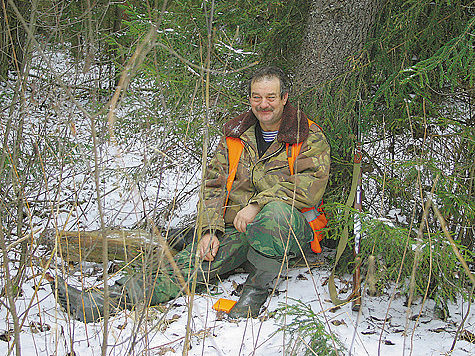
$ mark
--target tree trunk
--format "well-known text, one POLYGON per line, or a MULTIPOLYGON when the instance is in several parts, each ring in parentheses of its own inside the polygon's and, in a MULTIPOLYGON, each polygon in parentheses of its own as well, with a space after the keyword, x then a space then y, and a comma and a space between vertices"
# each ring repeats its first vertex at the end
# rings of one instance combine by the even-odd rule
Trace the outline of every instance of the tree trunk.
POLYGON ((342 1, 338 0, 313 0, 310 9, 306 30, 304 36, 296 70, 295 89, 296 94, 301 94, 310 88, 315 88, 318 100, 324 85, 330 83, 337 87, 346 73, 350 72, 353 64, 352 57, 357 57, 362 49, 365 40, 374 22, 383 0, 342 1))
MULTIPOLYGON (((10 71, 18 72, 20 64, 23 58, 23 49, 25 45, 26 37, 26 32, 18 19, 8 0, 0 0, 0 83, 7 77, 7 73, 10 71)), ((31 5, 29 1, 16 1, 15 5, 24 18, 28 19, 31 5)))

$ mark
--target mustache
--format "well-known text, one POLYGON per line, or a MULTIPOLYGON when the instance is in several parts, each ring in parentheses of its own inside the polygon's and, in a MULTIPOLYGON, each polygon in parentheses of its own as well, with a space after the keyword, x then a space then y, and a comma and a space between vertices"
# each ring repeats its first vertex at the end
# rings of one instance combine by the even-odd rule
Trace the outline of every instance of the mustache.
POLYGON ((258 108, 257 107, 257 111, 260 112, 270 112, 274 110, 270 108, 265 109, 259 108, 258 108))

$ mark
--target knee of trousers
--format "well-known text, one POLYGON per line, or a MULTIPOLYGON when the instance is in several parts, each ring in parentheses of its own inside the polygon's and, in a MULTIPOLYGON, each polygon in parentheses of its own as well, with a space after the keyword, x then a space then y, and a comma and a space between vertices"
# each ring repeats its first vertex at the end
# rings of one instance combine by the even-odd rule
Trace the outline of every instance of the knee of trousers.
POLYGON ((271 202, 263 207, 252 223, 247 226, 246 231, 246 237, 249 243, 250 247, 263 256, 282 260, 284 256, 291 257, 300 255, 300 249, 299 244, 308 242, 313 236, 313 232, 302 214, 298 210, 287 204, 282 202, 271 202))
POLYGON ((254 220, 250 225, 251 229, 260 228, 262 224, 270 226, 274 226, 280 228, 289 228, 289 224, 293 224, 292 217, 299 214, 298 210, 287 204, 283 202, 278 201, 274 201, 267 204, 263 207, 254 220))

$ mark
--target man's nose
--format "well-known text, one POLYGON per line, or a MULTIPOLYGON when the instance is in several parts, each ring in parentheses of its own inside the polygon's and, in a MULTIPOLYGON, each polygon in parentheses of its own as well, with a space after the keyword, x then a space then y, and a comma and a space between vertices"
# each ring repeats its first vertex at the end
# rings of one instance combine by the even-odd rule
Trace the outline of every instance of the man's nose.
POLYGON ((265 98, 263 98, 260 104, 260 107, 263 108, 268 108, 269 106, 269 101, 265 98))

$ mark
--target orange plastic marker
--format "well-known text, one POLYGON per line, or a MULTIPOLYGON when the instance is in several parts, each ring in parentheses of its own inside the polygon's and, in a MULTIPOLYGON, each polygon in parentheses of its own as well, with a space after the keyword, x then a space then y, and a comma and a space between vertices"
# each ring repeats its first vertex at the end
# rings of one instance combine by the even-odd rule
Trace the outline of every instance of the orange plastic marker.
POLYGON ((236 301, 222 298, 220 298, 213 306, 212 308, 217 311, 223 311, 227 313, 232 309, 237 302, 236 301))

